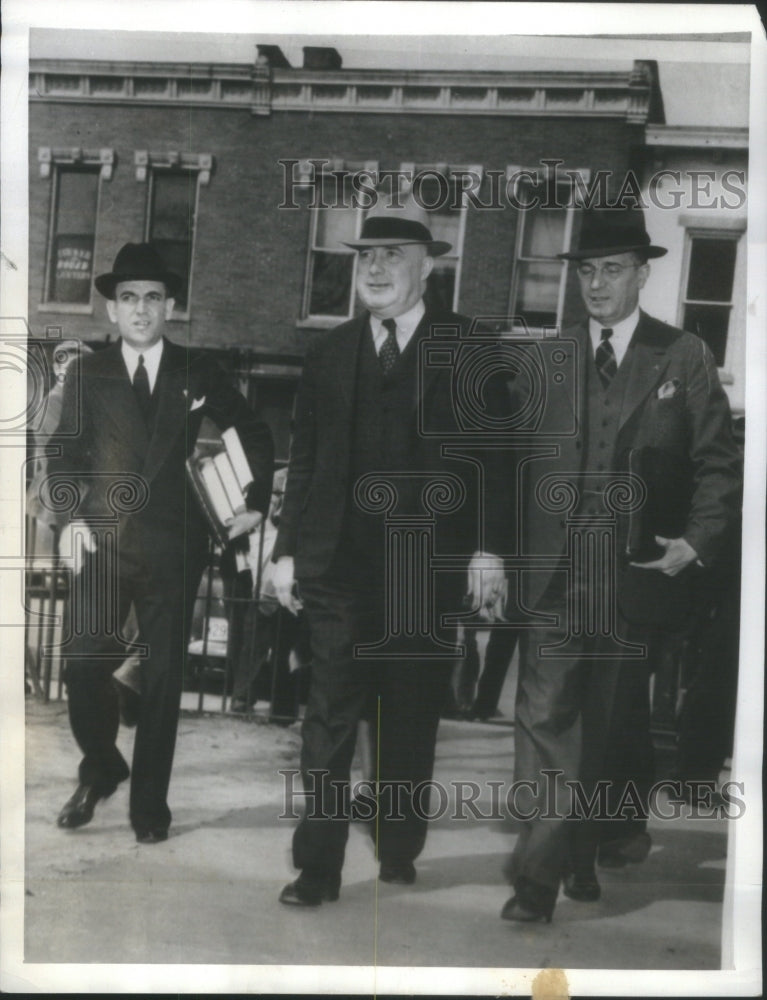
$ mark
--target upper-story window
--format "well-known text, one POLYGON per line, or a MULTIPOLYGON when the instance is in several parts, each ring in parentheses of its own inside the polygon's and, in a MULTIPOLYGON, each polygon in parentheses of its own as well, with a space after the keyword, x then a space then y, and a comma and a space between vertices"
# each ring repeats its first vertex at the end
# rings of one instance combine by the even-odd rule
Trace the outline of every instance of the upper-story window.
POLYGON ((411 193, 418 204, 428 212, 428 224, 434 239, 447 241, 452 247, 451 251, 434 259, 434 266, 428 281, 429 292, 438 304, 446 308, 455 310, 459 309, 461 267, 469 190, 478 191, 482 178, 482 166, 467 166, 421 163, 403 163, 399 170, 411 178, 410 183, 404 181, 402 191, 411 193))
POLYGON ((41 308, 62 311, 89 312, 91 308, 95 253, 98 223, 100 182, 111 177, 113 157, 111 150, 84 151, 77 149, 60 150, 41 148, 37 153, 42 177, 51 179, 51 197, 44 283, 41 308))
POLYGON ((708 344, 719 367, 724 367, 733 303, 733 292, 740 232, 723 230, 687 229, 686 269, 681 306, 680 324, 685 330, 695 333, 708 344))
POLYGON ((515 186, 515 196, 519 206, 510 303, 510 315, 520 318, 531 330, 557 326, 561 323, 564 300, 566 276, 566 262, 559 260, 557 254, 567 251, 570 245, 573 225, 574 203, 572 183, 565 177, 555 185, 555 196, 550 183, 543 179, 538 183, 534 177, 527 176, 535 171, 521 171, 518 167, 507 170, 522 175, 515 186))
POLYGON ((355 184, 364 171, 366 187, 374 187, 377 165, 373 163, 355 164, 326 160, 315 162, 324 164, 324 172, 312 180, 312 211, 309 249, 307 261, 302 315, 305 319, 327 323, 335 323, 351 317, 356 310, 355 293, 357 254, 344 244, 359 237, 367 201, 355 184))
POLYGON ((182 278, 181 286, 175 297, 174 315, 180 319, 188 318, 191 306, 194 256, 197 227, 200 188, 209 183, 213 157, 206 154, 148 153, 142 151, 135 154, 138 180, 148 180, 145 239, 154 244, 168 269, 182 278))

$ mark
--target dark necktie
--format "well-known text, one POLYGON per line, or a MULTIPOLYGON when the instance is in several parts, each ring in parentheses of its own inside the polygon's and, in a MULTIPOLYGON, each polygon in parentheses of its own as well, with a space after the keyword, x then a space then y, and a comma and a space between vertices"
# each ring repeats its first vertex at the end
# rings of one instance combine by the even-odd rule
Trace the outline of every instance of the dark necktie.
POLYGON ((613 334, 612 328, 601 329, 601 341, 597 348, 595 355, 596 366, 604 389, 608 388, 613 378, 617 372, 617 363, 615 353, 610 340, 613 334))
POLYGON ((379 362, 385 375, 390 373, 394 367, 400 355, 400 352, 396 337, 396 323, 394 319, 390 318, 382 321, 382 326, 389 332, 379 351, 379 362))
POLYGON ((133 388, 142 414, 147 425, 150 423, 152 406, 148 375, 145 365, 143 355, 139 355, 138 364, 133 377, 133 388))

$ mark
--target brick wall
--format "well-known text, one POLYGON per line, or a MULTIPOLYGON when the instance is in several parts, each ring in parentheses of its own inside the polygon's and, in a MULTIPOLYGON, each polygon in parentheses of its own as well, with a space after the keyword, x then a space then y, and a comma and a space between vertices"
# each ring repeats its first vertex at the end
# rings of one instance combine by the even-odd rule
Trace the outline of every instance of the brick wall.
MULTIPOLYGON (((209 185, 200 188, 190 321, 172 323, 172 338, 202 346, 240 346, 271 353, 302 354, 314 331, 296 327, 302 299, 310 219, 309 209, 282 210, 282 158, 341 158, 348 161, 377 160, 381 169, 397 169, 402 162, 480 164, 486 169, 504 170, 508 164, 534 166, 544 157, 559 157, 569 167, 613 170, 621 176, 630 164, 631 146, 641 140, 641 129, 616 120, 283 112, 260 118, 243 109, 156 108, 36 102, 30 105, 30 256, 29 313, 32 332, 41 336, 47 324, 61 327, 64 335, 102 339, 109 327, 101 297, 94 291, 92 316, 41 312, 52 180, 40 178, 37 150, 40 146, 112 147, 116 157, 112 180, 102 182, 94 273, 110 270, 115 253, 124 242, 143 239, 148 187, 135 179, 134 150, 213 153, 215 166, 209 185)), ((468 210, 460 293, 460 310, 469 313, 507 313, 517 212, 505 205, 503 211, 468 210)), ((579 314, 577 289, 569 287, 564 320, 569 321, 579 314)))

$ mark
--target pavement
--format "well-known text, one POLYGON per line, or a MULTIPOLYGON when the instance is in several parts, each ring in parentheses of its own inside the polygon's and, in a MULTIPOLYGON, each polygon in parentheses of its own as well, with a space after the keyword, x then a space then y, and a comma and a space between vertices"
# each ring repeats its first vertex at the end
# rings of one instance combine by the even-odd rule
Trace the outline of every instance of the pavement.
MULTIPOLYGON (((54 824, 59 809, 74 788, 78 753, 70 735, 65 702, 44 703, 27 698, 25 962, 38 963, 202 963, 208 965, 310 965, 438 967, 461 969, 719 969, 727 828, 725 820, 650 821, 654 847, 646 863, 601 873, 602 900, 589 905, 560 897, 552 924, 521 925, 500 921, 499 913, 510 892, 501 873, 516 836, 507 819, 494 818, 488 782, 510 783, 515 751, 511 725, 445 720, 440 727, 435 778, 441 782, 480 780, 485 790, 475 804, 478 815, 452 819, 450 808, 433 821, 414 887, 379 884, 371 841, 363 825, 352 824, 340 900, 312 910, 296 910, 276 902, 282 885, 294 878, 289 849, 294 819, 279 817, 284 809, 285 778, 278 772, 298 768, 299 726, 271 726, 262 719, 185 711, 181 718, 170 798, 174 818, 169 841, 148 847, 135 842, 127 820, 127 784, 98 806, 92 823, 76 831, 61 831, 54 824)), ((130 761, 133 730, 122 730, 119 745, 130 761)))

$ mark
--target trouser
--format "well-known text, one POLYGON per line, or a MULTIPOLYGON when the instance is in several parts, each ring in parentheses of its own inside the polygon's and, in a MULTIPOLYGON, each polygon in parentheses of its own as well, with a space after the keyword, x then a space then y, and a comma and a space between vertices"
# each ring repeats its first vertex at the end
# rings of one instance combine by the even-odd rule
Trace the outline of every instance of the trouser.
POLYGON ((481 717, 490 717, 496 712, 506 675, 514 653, 518 638, 518 630, 507 627, 495 627, 491 629, 485 652, 484 666, 478 682, 474 708, 475 713, 481 717))
POLYGON ((371 715, 376 736, 378 819, 371 827, 380 861, 399 863, 413 861, 424 847, 438 723, 450 676, 451 657, 436 660, 365 658, 355 655, 354 644, 377 641, 383 634, 383 593, 378 586, 365 585, 360 579, 326 578, 300 581, 299 588, 309 626, 312 651, 311 685, 302 728, 301 772, 306 796, 305 811, 293 837, 293 862, 308 875, 336 876, 341 872, 348 835, 350 772, 360 718, 371 715))
MULTIPOLYGON (((508 871, 516 885, 523 878, 556 891, 564 873, 575 865, 583 870, 592 867, 598 841, 643 829, 653 770, 649 718, 649 672, 647 659, 630 659, 610 654, 610 638, 596 636, 568 642, 566 655, 548 656, 543 648, 563 642, 567 619, 568 591, 557 573, 536 611, 555 616, 558 624, 527 629, 522 637, 516 708, 514 780, 518 783, 514 809, 520 830, 508 871), (635 783, 643 815, 612 820, 587 819, 589 802, 600 779, 610 782, 606 815, 612 815, 624 796, 629 779, 635 783), (582 809, 574 795, 573 786, 580 788, 586 807, 582 809)), ((630 643, 648 639, 646 631, 634 628, 619 617, 615 632, 630 643)))
POLYGON ((138 643, 147 647, 141 655, 141 699, 134 746, 130 800, 130 821, 136 831, 167 829, 171 820, 167 796, 173 759, 192 610, 202 570, 202 557, 191 555, 185 560, 152 561, 123 557, 111 581, 106 580, 98 556, 89 555, 73 583, 72 616, 76 627, 64 651, 70 725, 83 757, 79 767, 79 781, 107 795, 129 775, 129 768, 116 745, 119 722, 118 702, 111 675, 127 654, 114 632, 121 629, 133 604, 138 626, 138 643), (102 598, 113 593, 113 603, 102 598))

